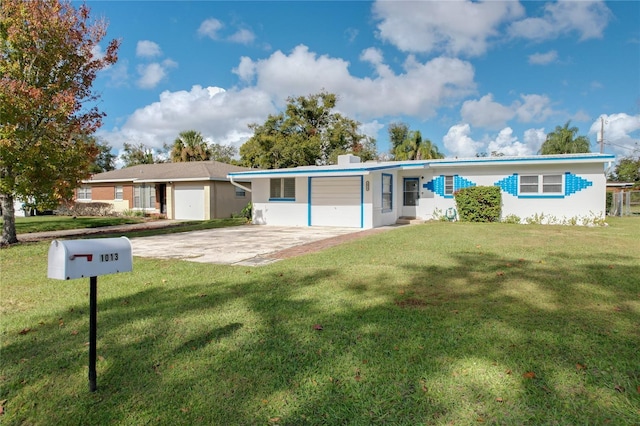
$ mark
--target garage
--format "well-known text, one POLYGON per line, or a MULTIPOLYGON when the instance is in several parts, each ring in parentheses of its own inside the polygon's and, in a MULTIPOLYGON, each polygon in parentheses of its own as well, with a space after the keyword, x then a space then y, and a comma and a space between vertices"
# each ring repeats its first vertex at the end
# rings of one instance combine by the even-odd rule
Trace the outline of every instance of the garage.
POLYGON ((181 220, 205 220, 205 193, 203 185, 191 185, 187 186, 176 186, 174 190, 174 200, 175 210, 174 218, 181 220))
POLYGON ((334 226, 363 228, 363 176, 350 177, 310 177, 309 226, 334 226))

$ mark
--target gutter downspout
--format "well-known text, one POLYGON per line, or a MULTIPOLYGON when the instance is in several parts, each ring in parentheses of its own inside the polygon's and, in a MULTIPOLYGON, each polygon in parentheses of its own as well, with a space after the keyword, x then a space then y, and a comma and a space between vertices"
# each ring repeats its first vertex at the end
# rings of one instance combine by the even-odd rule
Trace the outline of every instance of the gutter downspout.
POLYGON ((244 186, 237 182, 234 182, 234 178, 231 174, 229 177, 230 179, 230 183, 235 186, 244 190, 251 193, 253 191, 245 186, 244 186))

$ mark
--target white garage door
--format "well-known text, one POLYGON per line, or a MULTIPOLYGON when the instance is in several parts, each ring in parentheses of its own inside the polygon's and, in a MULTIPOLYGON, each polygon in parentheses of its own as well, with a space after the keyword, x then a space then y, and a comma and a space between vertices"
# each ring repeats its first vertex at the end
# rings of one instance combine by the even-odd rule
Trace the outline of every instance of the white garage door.
POLYGON ((175 188, 174 193, 175 219, 188 220, 205 220, 204 195, 204 186, 193 185, 195 186, 180 186, 175 188))
POLYGON ((310 220, 309 221, 311 226, 328 226, 355 227, 359 228, 363 226, 362 219, 363 210, 362 177, 358 176, 356 177, 333 177, 311 178, 310 220))

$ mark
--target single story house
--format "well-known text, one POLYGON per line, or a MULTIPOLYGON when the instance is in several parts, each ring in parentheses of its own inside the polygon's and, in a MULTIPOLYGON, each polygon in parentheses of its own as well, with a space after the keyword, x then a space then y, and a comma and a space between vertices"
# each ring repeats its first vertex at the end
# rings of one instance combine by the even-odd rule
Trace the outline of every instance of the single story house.
MULTIPOLYGON (((214 161, 164 163, 139 165, 97 174, 82 182, 82 186, 76 190, 75 202, 79 203, 86 202, 102 202, 112 204, 115 212, 122 212, 126 210, 141 211, 147 214, 160 214, 169 219, 196 220, 204 220, 229 217, 235 213, 239 213, 251 201, 249 192, 231 184, 227 177, 228 173, 252 170, 248 168, 236 166, 214 161)), ((249 189, 250 185, 249 180, 242 180, 249 189)))
POLYGON ((528 218, 544 216, 552 219, 551 223, 584 217, 604 218, 606 181, 604 164, 615 161, 615 156, 607 154, 569 154, 559 155, 399 161, 361 163, 359 158, 352 155, 340 156, 337 165, 321 166, 309 166, 285 169, 241 171, 228 173, 231 182, 239 186, 241 180, 251 181, 253 224, 288 226, 327 226, 350 227, 367 229, 394 224, 403 218, 436 219, 455 213, 454 193, 460 189, 471 186, 499 186, 502 192, 502 217, 517 216, 524 222, 528 218))

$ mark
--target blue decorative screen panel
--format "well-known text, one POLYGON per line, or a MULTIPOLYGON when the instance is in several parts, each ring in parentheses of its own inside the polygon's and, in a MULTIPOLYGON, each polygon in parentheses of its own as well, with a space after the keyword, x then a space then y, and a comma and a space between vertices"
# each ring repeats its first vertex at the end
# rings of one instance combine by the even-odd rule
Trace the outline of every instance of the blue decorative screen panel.
MULTIPOLYGON (((444 174, 439 176, 435 177, 427 183, 423 184, 423 188, 430 190, 432 192, 445 198, 453 198, 453 194, 445 194, 445 178, 444 174)), ((476 186, 476 183, 464 178, 454 174, 453 179, 453 190, 454 192, 461 189, 473 186, 476 186)))
POLYGON ((563 194, 558 195, 532 194, 520 195, 518 185, 518 174, 515 173, 500 180, 494 183, 494 185, 500 187, 502 191, 519 198, 564 198, 589 187, 593 185, 593 182, 569 172, 565 172, 564 186, 563 194))
POLYGON ((514 174, 505 178, 495 183, 494 185, 500 187, 502 191, 517 197, 518 195, 518 174, 514 174))
POLYGON ((565 175, 565 196, 569 196, 584 189, 593 185, 593 182, 592 182, 574 174, 567 172, 565 175))

